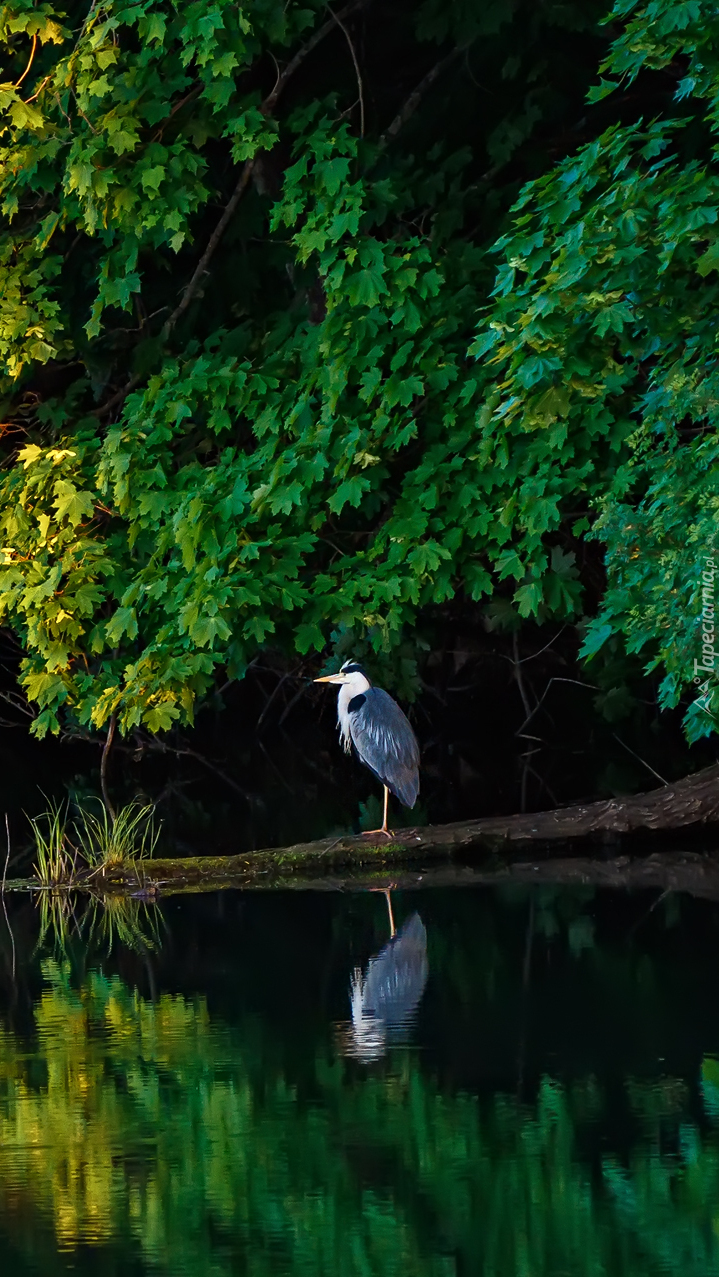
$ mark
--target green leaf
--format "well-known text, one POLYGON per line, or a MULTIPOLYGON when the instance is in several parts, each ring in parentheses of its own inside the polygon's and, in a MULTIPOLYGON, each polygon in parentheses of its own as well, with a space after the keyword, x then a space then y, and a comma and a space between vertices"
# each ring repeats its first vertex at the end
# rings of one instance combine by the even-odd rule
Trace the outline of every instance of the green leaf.
POLYGON ((131 607, 119 607, 108 622, 106 626, 106 634, 109 645, 114 647, 119 646, 121 640, 125 635, 132 640, 136 638, 138 633, 138 623, 135 609, 131 607))
POLYGON ((596 654, 604 645, 613 633, 613 628, 610 622, 591 622, 584 639, 580 651, 580 657, 586 659, 596 654))
POLYGON ((91 517, 94 512, 94 503, 92 495, 89 491, 78 490, 72 482, 68 480, 61 479, 56 481, 54 489, 56 495, 53 504, 58 521, 61 522, 66 519, 73 527, 79 524, 84 517, 91 517))

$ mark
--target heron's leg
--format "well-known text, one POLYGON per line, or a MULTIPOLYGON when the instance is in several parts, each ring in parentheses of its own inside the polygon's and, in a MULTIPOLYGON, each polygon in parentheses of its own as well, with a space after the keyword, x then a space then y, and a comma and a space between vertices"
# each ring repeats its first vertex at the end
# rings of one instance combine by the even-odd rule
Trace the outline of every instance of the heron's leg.
POLYGON ((392 838, 394 835, 393 831, 389 829, 387 824, 388 816, 388 809, 389 789, 385 784, 384 789, 384 816, 382 828, 366 831, 362 831, 362 836, 368 836, 376 834, 382 834, 387 837, 392 838))

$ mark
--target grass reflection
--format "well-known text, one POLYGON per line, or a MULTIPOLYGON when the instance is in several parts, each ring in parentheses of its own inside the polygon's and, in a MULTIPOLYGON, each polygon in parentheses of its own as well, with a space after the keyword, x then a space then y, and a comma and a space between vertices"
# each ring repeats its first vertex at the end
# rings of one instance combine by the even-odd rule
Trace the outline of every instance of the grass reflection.
POLYGON ((719 1270, 716 1217, 719 1194, 719 1142, 716 1121, 718 1069, 712 1060, 704 1064, 705 1127, 687 1120, 687 1094, 681 1083, 628 1081, 625 1090, 637 1123, 634 1145, 622 1158, 586 1151, 605 1102, 592 1078, 568 1088, 546 1078, 531 1104, 501 1094, 483 1104, 468 1094, 441 1091, 412 1054, 403 1053, 398 1064, 368 1070, 321 1053, 316 1062, 316 1091, 310 1104, 290 1086, 280 1071, 265 1069, 260 1026, 249 1024, 243 1034, 211 1019, 205 1000, 163 994, 155 1003, 140 997, 120 980, 95 973, 74 986, 68 964, 49 959, 44 965, 45 988, 34 1007, 34 1044, 6 1029, 0 1030, 0 1223, 17 1248, 44 1274, 59 1272, 56 1250, 119 1247, 127 1260, 149 1270, 195 1277, 227 1277, 240 1271, 256 1276, 438 1277, 459 1272, 487 1277, 572 1273, 574 1277, 653 1277, 669 1272, 695 1277, 719 1270))
POLYGON ((79 946, 85 953, 104 950, 107 954, 118 944, 129 950, 142 953, 152 952, 159 947, 159 917, 155 903, 133 897, 97 892, 78 893, 64 888, 57 888, 40 892, 37 898, 39 914, 38 952, 50 950, 58 957, 70 958, 73 945, 79 946))

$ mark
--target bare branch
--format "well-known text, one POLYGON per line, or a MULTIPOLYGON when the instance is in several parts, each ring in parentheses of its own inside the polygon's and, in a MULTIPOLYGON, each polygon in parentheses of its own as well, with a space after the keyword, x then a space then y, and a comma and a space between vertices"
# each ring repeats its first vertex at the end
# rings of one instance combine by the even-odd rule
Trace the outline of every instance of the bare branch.
POLYGON ((129 380, 126 385, 116 392, 103 404, 93 411, 91 415, 97 418, 101 418, 123 403, 127 396, 140 384, 142 377, 136 373, 129 380))
POLYGON ((27 76, 32 66, 34 60, 37 44, 37 34, 34 34, 32 40, 32 45, 29 60, 25 70, 17 81, 13 86, 16 90, 20 86, 27 76))
POLYGON ((558 676, 554 676, 549 681, 541 697, 534 708, 514 734, 519 736, 534 717, 543 703, 552 685, 558 682, 574 684, 592 690, 598 690, 596 685, 583 682, 579 680, 558 676))
POLYGON ((293 57, 279 76, 274 88, 262 104, 261 111, 266 115, 271 114, 287 82, 309 54, 325 36, 333 30, 336 23, 341 24, 342 20, 358 10, 366 7, 370 0, 352 0, 334 15, 315 32, 293 57))
POLYGON ((670 783, 664 778, 648 763, 629 746, 614 732, 612 734, 617 741, 638 761, 653 775, 664 785, 670 783))
POLYGON ((342 31, 348 44, 353 62, 357 81, 360 110, 360 135, 363 139, 365 132, 365 110, 363 92, 363 84, 358 61, 354 45, 347 29, 343 23, 337 15, 332 14, 335 21, 342 31))
POLYGON ((407 99, 399 112, 379 140, 380 149, 387 146, 417 110, 424 95, 439 76, 455 59, 464 49, 458 46, 431 68, 407 99))
POLYGON ((109 756, 115 734, 117 719, 115 712, 110 719, 105 742, 102 753, 100 776, 103 801, 114 825, 116 818, 116 813, 109 796, 109 792, 107 784, 107 769, 109 756))
POLYGON ((204 252, 182 296, 181 301, 165 322, 161 334, 164 339, 169 335, 177 321, 188 308, 198 288, 223 234, 237 207, 250 179, 255 163, 254 157, 246 162, 230 199, 208 242, 204 252))
POLYGON ((162 121, 156 133, 153 135, 152 140, 154 142, 161 138, 165 129, 173 117, 182 107, 195 98, 202 92, 204 85, 201 84, 196 86, 173 106, 166 118, 162 121))

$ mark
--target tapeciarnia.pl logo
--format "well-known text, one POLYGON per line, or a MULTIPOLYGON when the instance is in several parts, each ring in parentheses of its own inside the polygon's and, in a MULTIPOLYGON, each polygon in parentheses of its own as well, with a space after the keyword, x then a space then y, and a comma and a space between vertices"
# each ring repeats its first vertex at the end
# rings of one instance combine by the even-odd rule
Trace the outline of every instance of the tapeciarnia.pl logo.
POLYGON ((696 703, 700 708, 711 714, 711 694, 709 690, 709 675, 715 670, 717 653, 715 647, 715 583, 716 565, 713 556, 704 556, 701 578, 701 659, 694 658, 694 683, 698 685, 702 694, 696 703))

